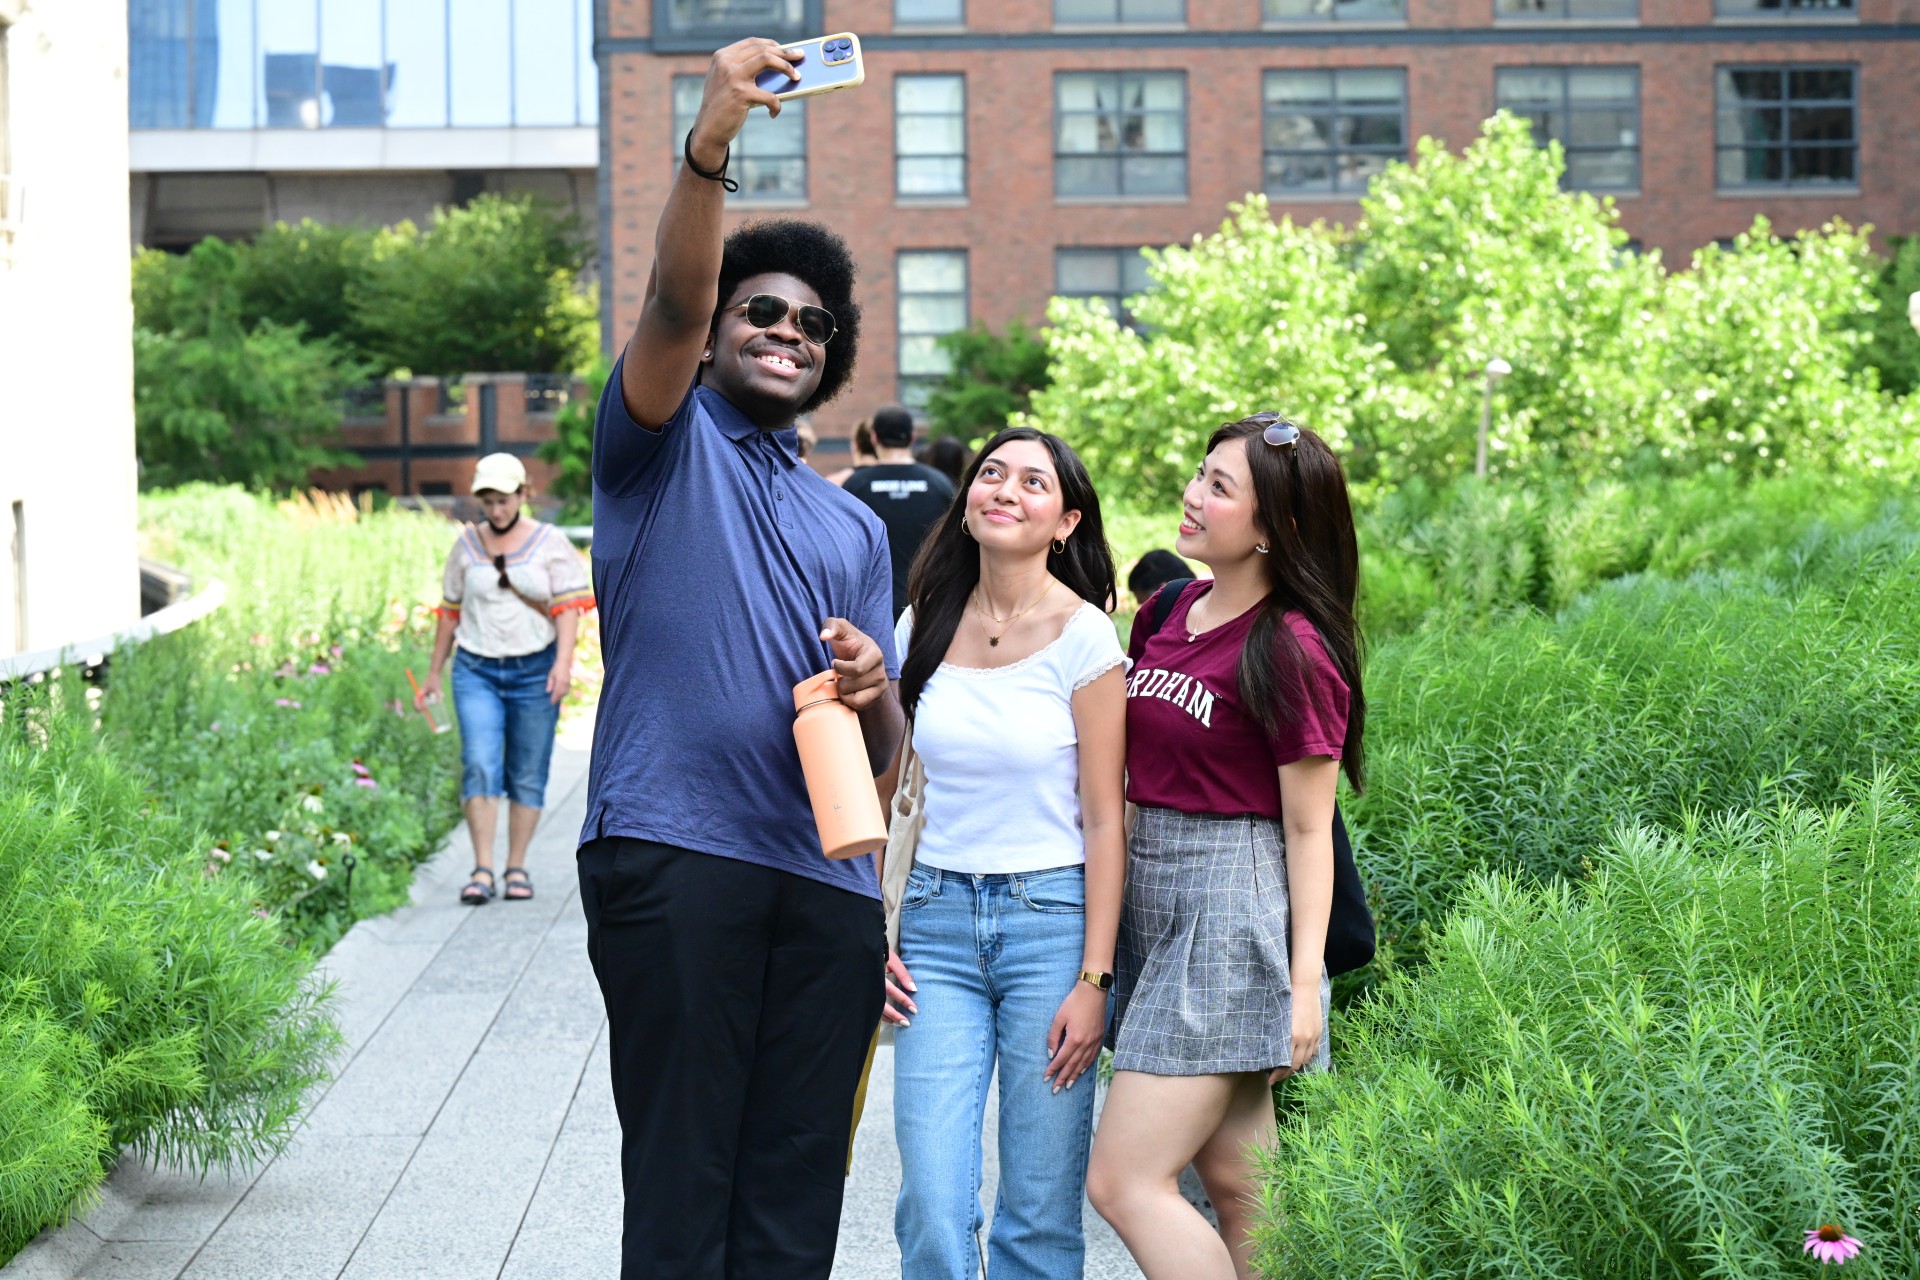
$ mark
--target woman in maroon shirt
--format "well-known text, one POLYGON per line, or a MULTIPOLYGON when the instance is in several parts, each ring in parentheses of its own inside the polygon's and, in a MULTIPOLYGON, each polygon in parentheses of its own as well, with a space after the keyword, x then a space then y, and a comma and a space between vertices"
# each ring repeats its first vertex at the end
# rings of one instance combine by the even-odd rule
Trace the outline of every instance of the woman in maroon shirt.
POLYGON ((1210 567, 1214 579, 1187 585, 1156 632, 1153 601, 1141 610, 1132 641, 1127 720, 1128 800, 1136 806, 1116 968, 1113 1083, 1096 1138, 1087 1188, 1094 1204, 1123 1238, 1148 1280, 1229 1280, 1251 1276, 1246 1234, 1255 1202, 1251 1150, 1271 1145, 1276 1131, 1270 1085, 1297 1070, 1328 1065, 1325 1030, 1330 998, 1323 956, 1334 885, 1332 824, 1338 771, 1361 787, 1364 708, 1355 620, 1358 548, 1341 464, 1321 439, 1268 412, 1219 429, 1185 495, 1177 552, 1210 567), (1178 1191, 1178 1176, 1192 1162, 1221 1219, 1218 1235, 1178 1191))

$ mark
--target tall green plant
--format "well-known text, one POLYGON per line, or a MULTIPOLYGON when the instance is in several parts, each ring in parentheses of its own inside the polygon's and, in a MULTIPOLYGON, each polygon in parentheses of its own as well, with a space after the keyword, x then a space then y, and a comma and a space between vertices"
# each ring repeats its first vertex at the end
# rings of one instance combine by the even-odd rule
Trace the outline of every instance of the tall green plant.
POLYGON ((592 458, 594 423, 598 403, 612 371, 612 362, 601 354, 586 375, 590 396, 570 399, 556 415, 554 438, 540 444, 538 457, 556 468, 550 487, 555 496, 576 501, 590 499, 592 492, 592 458))
POLYGON ((1419 976, 1401 975, 1335 1026, 1336 1072, 1297 1079, 1277 1146, 1265 1156, 1264 1222, 1255 1235, 1262 1275, 1335 1278, 1473 1276, 1563 1280, 1765 1280, 1809 1275, 1803 1232, 1833 1222, 1865 1243, 1847 1274, 1908 1278, 1920 1268, 1920 927, 1920 819, 1907 773, 1846 785, 1831 808, 1684 815, 1667 831, 1631 824, 1590 831, 1582 851, 1594 874, 1578 888, 1477 878, 1419 976))
POLYGON ((938 344, 951 358, 952 369, 931 394, 927 408, 932 431, 966 441, 991 436, 1007 425, 1012 416, 1026 410, 1034 393, 1048 386, 1050 378, 1046 343, 1039 332, 1017 319, 1000 333, 980 323, 941 337, 938 344))

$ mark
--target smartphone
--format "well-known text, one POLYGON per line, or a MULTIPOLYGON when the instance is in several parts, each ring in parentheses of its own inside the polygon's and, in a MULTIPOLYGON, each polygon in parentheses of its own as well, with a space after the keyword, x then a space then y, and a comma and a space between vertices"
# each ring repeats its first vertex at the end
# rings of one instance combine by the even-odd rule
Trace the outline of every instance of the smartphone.
POLYGON ((805 55, 798 67, 802 77, 797 80, 778 70, 767 70, 755 78, 757 84, 782 99, 800 98, 857 86, 864 82, 864 63, 859 40, 855 34, 842 32, 790 44, 786 48, 800 51, 805 55))

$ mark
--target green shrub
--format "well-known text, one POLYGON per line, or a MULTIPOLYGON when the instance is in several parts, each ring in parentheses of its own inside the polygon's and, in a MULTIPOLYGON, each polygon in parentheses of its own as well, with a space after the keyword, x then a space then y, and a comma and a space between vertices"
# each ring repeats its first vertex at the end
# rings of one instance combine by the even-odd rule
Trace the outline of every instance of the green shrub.
POLYGON ((405 221, 376 235, 365 277, 349 285, 349 301, 371 345, 389 368, 404 367, 416 374, 450 375, 486 371, 566 372, 587 366, 597 349, 597 297, 576 287, 591 251, 576 222, 528 196, 510 197, 484 194, 463 208, 440 208, 426 232, 405 221))
POLYGON ((1497 392, 1490 441, 1490 472, 1531 481, 1677 475, 1723 466, 1745 477, 1827 467, 1851 475, 1920 473, 1920 411, 1860 375, 1863 320, 1875 314, 1880 267, 1865 235, 1838 223, 1783 239, 1762 219, 1730 249, 1706 248, 1682 271, 1629 251, 1612 204, 1560 189, 1561 153, 1535 149, 1527 123, 1502 114, 1460 156, 1422 139, 1414 165, 1394 164, 1374 182, 1352 229, 1274 221, 1262 196, 1234 206, 1218 233, 1147 254, 1156 288, 1130 303, 1147 333, 1123 329, 1100 307, 1056 298, 1049 312, 1053 383, 1033 396, 1030 418, 1070 439, 1117 496, 1168 502, 1179 489, 1214 426, 1261 409, 1280 409, 1321 433, 1343 456, 1363 502, 1419 478, 1440 489, 1472 470, 1488 358, 1502 356, 1514 367, 1497 392))
POLYGON ((1337 1072, 1294 1081, 1278 1145, 1265 1159, 1264 1217, 1255 1239, 1261 1275, 1338 1278, 1470 1276, 1620 1280, 1807 1276, 1803 1230, 1834 1222, 1865 1243, 1847 1273, 1886 1278, 1920 1271, 1920 811, 1885 775, 1840 789, 1848 803, 1823 812, 1787 806, 1688 818, 1666 833, 1635 825, 1589 831, 1593 875, 1579 887, 1476 878, 1418 976, 1401 975, 1335 1027, 1337 1072))
POLYGON ((1435 623, 1377 648, 1368 665, 1370 786, 1346 804, 1389 956, 1415 960, 1469 878, 1487 868, 1541 880, 1576 875, 1595 834, 1623 821, 1678 822, 1691 812, 1766 806, 1782 795, 1821 805, 1837 799, 1847 779, 1909 755, 1920 734, 1920 535, 1892 520, 1846 534, 1818 530, 1756 571, 1700 576, 1681 582, 1632 577, 1598 589, 1555 618, 1525 615, 1483 630, 1435 623))
POLYGON ((1042 335, 1023 321, 1015 320, 1002 332, 995 332, 982 322, 942 336, 937 344, 951 360, 951 370, 932 391, 927 407, 931 432, 955 437, 965 443, 988 438, 1006 426, 1012 416, 1027 409, 1034 392, 1046 386, 1050 378, 1047 347, 1042 335))
POLYGON ((206 876, 208 837, 162 804, 143 777, 99 749, 77 680, 44 691, 10 694, 0 752, 0 1260, 84 1202, 118 1148, 203 1169, 236 1166, 282 1149, 306 1092, 323 1076, 336 1040, 303 954, 285 946, 277 926, 256 916, 247 880, 206 876))
POLYGON ((603 355, 597 357, 585 377, 588 387, 588 395, 569 399, 556 416, 555 437, 539 445, 538 458, 555 466, 556 470, 550 489, 553 495, 569 500, 570 514, 585 514, 581 523, 591 523, 592 457, 594 425, 598 403, 612 372, 612 362, 603 355))
POLYGON ((294 938, 318 950, 332 944, 354 921, 406 903, 414 867, 433 854, 457 815, 458 762, 454 737, 433 735, 412 707, 407 668, 424 679, 430 654, 439 572, 455 529, 439 518, 397 509, 366 515, 345 502, 276 504, 230 489, 191 487, 143 499, 142 522, 150 550, 204 578, 221 577, 229 586, 229 603, 203 622, 117 659, 100 712, 104 739, 116 756, 143 769, 171 808, 207 830, 219 852, 209 863, 220 876, 245 872, 257 901, 294 938))

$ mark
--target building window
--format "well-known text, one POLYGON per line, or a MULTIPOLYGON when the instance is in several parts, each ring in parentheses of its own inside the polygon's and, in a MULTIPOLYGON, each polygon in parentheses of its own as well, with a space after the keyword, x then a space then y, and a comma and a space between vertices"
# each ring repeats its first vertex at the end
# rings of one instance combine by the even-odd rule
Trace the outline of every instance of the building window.
POLYGON ((965 328, 968 322, 968 258, 966 251, 901 251, 896 261, 899 355, 898 365, 900 402, 918 413, 923 412, 934 387, 952 370, 950 355, 938 345, 939 337, 965 328))
POLYGON ((894 22, 896 27, 922 25, 959 26, 964 24, 963 0, 894 0, 894 22))
POLYGON ((665 50, 708 52, 739 39, 756 36, 785 41, 800 40, 822 31, 819 0, 654 0, 654 47, 665 50))
POLYGON ((593 0, 462 0, 456 5, 418 0, 129 0, 129 124, 137 129, 577 126, 597 120, 597 75, 592 58, 593 0))
POLYGON ((1349 21, 1404 22, 1406 17, 1405 0, 1264 0, 1264 11, 1267 21, 1319 23, 1349 21))
POLYGON ((1565 155, 1564 187, 1583 190, 1631 190, 1639 186, 1638 68, 1608 67, 1534 67, 1499 69, 1496 74, 1496 105, 1531 120, 1535 142, 1544 148, 1550 140, 1560 142, 1565 155))
POLYGON ((1720 189, 1839 186, 1857 184, 1857 127, 1856 70, 1843 66, 1719 67, 1716 76, 1717 120, 1717 184, 1720 189))
POLYGON ((966 98, 965 77, 957 74, 913 74, 895 78, 896 138, 896 193, 903 197, 949 197, 966 195, 966 98))
POLYGON ((1056 75, 1056 194, 1063 196, 1185 196, 1187 189, 1185 74, 1180 72, 1149 73, 1073 73, 1056 75))
POLYGON ((1056 296, 1099 301, 1109 314, 1125 327, 1138 330, 1140 326, 1125 304, 1127 299, 1140 295, 1152 287, 1146 260, 1138 247, 1108 248, 1062 247, 1056 249, 1056 296))
POLYGON ((1264 84, 1264 159, 1266 192, 1281 197, 1305 193, 1358 193, 1393 160, 1405 157, 1405 71, 1398 69, 1347 69, 1343 70, 1268 71, 1264 84))
MULTIPOLYGON (((729 174, 739 185, 739 191, 728 198, 741 201, 803 201, 807 198, 806 99, 787 100, 777 119, 758 107, 750 112, 745 125, 732 144, 729 160, 729 174)), ((698 113, 706 80, 704 74, 676 75, 673 80, 674 127, 671 144, 677 167, 682 162, 683 142, 698 113)))
POLYGON ((1495 0, 1495 20, 1633 20, 1639 17, 1639 0, 1495 0))
POLYGON ((1185 0, 1054 0, 1054 20, 1057 25, 1084 24, 1114 25, 1139 23, 1185 25, 1185 0))
POLYGON ((1778 18, 1825 17, 1850 17, 1855 15, 1855 0, 1715 0, 1715 16, 1724 17, 1773 19, 1778 18))

